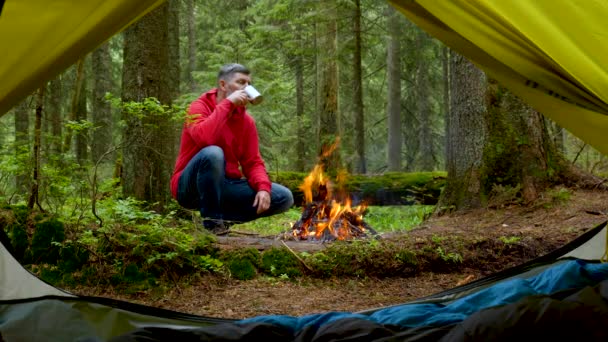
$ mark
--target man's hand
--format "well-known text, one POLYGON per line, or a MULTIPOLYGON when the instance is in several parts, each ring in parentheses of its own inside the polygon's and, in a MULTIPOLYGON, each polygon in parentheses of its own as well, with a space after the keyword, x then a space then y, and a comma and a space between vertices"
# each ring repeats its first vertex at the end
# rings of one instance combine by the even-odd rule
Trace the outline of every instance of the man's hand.
POLYGON ((263 190, 258 192, 257 191, 253 204, 254 207, 257 207, 257 214, 260 214, 265 211, 270 207, 271 198, 269 192, 263 190))
POLYGON ((247 93, 243 90, 237 90, 233 92, 226 98, 230 101, 235 105, 238 106, 244 106, 248 104, 249 103, 249 99, 247 93))

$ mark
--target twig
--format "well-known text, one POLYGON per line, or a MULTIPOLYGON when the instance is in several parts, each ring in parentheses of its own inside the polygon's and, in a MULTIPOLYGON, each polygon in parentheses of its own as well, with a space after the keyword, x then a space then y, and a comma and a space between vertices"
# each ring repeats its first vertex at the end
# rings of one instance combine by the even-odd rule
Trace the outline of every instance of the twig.
POLYGON ((243 235, 254 236, 258 236, 261 234, 257 233, 249 232, 233 230, 234 229, 230 229, 230 233, 233 233, 243 235))
POLYGON ((304 260, 297 255, 282 239, 281 242, 297 259, 310 271, 313 272, 313 269, 304 262, 304 260))
POLYGON ((583 145, 576 155, 572 162, 572 164, 573 166, 584 149, 587 145, 585 142, 583 145))

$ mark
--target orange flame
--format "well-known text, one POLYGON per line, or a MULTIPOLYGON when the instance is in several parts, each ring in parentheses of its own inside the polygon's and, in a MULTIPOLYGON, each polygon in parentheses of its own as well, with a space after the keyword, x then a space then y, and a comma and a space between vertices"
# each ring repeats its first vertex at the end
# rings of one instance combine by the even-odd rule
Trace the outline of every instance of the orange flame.
MULTIPOLYGON (((329 235, 338 240, 344 240, 356 236, 365 236, 367 226, 363 221, 363 215, 367 206, 363 204, 353 207, 350 198, 346 196, 340 196, 344 203, 340 203, 332 194, 332 184, 329 178, 324 174, 322 164, 317 164, 305 179, 300 187, 304 194, 305 204, 303 211, 302 219, 292 226, 294 237, 304 239, 310 238, 315 239, 323 239, 329 235)), ((347 176, 346 172, 340 172, 337 178, 338 184, 344 184, 347 176)), ((337 146, 338 141, 324 151, 323 156, 328 156, 337 146)))

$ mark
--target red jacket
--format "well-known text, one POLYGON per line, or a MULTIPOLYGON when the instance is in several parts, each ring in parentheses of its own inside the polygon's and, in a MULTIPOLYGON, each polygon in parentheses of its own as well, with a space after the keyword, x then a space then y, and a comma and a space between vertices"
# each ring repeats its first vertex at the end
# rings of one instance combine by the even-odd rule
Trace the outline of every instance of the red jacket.
POLYGON ((183 170, 193 156, 206 146, 215 145, 223 149, 226 162, 226 177, 231 178, 240 178, 244 175, 252 188, 256 191, 266 190, 270 193, 271 185, 263 160, 260 155, 257 131, 254 119, 246 112, 245 107, 236 107, 231 101, 224 99, 216 105, 217 89, 212 89, 202 95, 190 105, 187 119, 182 132, 180 147, 171 181, 171 192, 176 199, 179 178, 183 170), (239 171, 239 164, 243 172, 239 171))

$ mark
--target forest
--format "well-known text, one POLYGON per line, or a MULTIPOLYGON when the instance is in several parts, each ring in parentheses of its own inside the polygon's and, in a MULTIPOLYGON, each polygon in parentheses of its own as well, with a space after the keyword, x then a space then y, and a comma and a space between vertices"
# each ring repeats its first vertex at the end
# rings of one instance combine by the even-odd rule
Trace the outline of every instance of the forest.
MULTIPOLYGON (((271 178, 297 192, 306 175, 319 163, 323 151, 337 142, 337 147, 325 163, 330 177, 344 175, 357 181, 356 191, 369 185, 386 192, 429 187, 440 179, 440 192, 432 203, 370 207, 368 222, 380 232, 403 233, 432 216, 514 205, 531 205, 550 197, 557 201, 567 196, 568 190, 555 190, 557 186, 605 190, 608 158, 542 115, 467 60, 413 24, 383 0, 169 0, 59 74, 0 118, 0 198, 3 208, 0 220, 20 261, 46 281, 70 288, 106 285, 132 293, 170 285, 183 278, 192 283, 192 274, 213 274, 247 281, 260 274, 281 279, 292 279, 307 274, 317 278, 342 277, 388 277, 392 274, 420 274, 426 259, 443 263, 423 271, 447 270, 463 262, 463 246, 435 238, 432 247, 417 254, 398 244, 359 243, 332 246, 331 253, 274 248, 263 251, 217 247, 217 238, 201 231, 199 213, 180 208, 171 195, 169 186, 187 108, 202 93, 216 86, 218 69, 226 63, 241 63, 252 71, 253 84, 264 96, 263 103, 246 107, 257 123, 261 153, 271 178), (355 259, 362 262, 360 268, 346 262, 355 259)), ((277 234, 297 220, 301 211, 298 204, 286 215, 239 228, 245 236, 277 234)), ((506 234, 501 246, 513 244, 506 234)))

